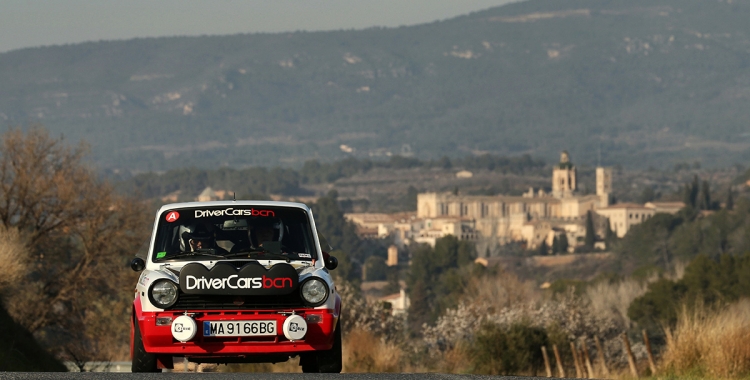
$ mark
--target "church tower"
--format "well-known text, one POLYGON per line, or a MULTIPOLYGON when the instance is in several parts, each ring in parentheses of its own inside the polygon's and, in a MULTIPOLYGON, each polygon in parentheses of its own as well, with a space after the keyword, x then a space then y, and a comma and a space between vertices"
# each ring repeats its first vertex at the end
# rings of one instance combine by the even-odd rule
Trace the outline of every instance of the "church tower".
POLYGON ((608 207, 610 203, 611 199, 612 187, 612 168, 596 167, 596 193, 600 200, 600 207, 608 207))
POLYGON ((552 195, 557 198, 571 197, 577 188, 576 171, 575 166, 570 161, 569 155, 567 151, 562 151, 560 162, 553 170, 552 187, 552 195))

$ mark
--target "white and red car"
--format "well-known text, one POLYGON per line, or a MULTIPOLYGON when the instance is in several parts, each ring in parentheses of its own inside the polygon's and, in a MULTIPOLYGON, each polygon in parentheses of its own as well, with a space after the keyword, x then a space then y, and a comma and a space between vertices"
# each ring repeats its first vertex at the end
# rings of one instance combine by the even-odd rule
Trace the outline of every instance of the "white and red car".
POLYGON ((150 244, 132 263, 132 269, 141 272, 136 288, 131 326, 132 372, 157 372, 164 368, 172 368, 174 356, 198 363, 233 363, 282 362, 299 355, 303 372, 340 372, 342 367, 340 321, 341 301, 329 272, 337 266, 337 259, 327 254, 328 244, 317 234, 311 210, 305 204, 285 202, 240 201, 196 202, 165 205, 157 213, 150 244))

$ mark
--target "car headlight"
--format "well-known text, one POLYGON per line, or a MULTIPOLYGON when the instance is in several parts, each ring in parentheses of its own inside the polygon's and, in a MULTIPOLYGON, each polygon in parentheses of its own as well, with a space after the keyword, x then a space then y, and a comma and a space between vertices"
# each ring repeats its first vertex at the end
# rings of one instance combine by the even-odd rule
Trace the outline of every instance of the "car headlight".
POLYGON ((328 296, 328 287, 326 283, 322 280, 318 278, 311 278, 304 282, 301 287, 301 295, 304 301, 310 306, 318 306, 325 302, 328 296))
POLYGON ((160 308, 165 309, 174 305, 177 300, 178 292, 178 288, 176 284, 169 280, 164 279, 158 280, 151 286, 149 293, 149 299, 152 304, 160 308))

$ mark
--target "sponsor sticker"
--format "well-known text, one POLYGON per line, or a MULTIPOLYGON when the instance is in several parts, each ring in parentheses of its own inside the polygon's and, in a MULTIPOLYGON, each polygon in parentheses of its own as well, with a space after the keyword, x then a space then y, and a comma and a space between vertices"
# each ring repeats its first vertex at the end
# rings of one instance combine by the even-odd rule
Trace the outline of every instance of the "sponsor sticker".
POLYGON ((165 257, 167 253, 165 252, 158 252, 156 256, 157 260, 158 259, 165 257))
POLYGON ((167 214, 165 220, 170 223, 174 222, 178 220, 180 215, 179 214, 177 211, 172 211, 167 214))
POLYGON ((252 209, 235 209, 230 207, 226 209, 212 210, 195 210, 195 218, 209 217, 216 216, 250 216, 271 217, 275 217, 275 212, 271 210, 263 210, 251 208, 252 209))
POLYGON ((231 275, 227 278, 207 278, 204 276, 198 277, 190 275, 185 276, 186 280, 185 289, 190 290, 210 290, 212 289, 223 290, 227 288, 234 289, 260 289, 258 288, 269 289, 273 288, 276 289, 293 288, 294 286, 292 279, 288 277, 282 278, 271 278, 264 275, 261 277, 240 277, 236 275, 231 275))
POLYGON ((288 264, 277 264, 268 269, 257 263, 253 262, 245 265, 239 269, 228 263, 218 263, 210 270, 201 264, 197 263, 191 263, 184 266, 180 272, 180 288, 187 294, 251 295, 282 295, 292 293, 298 286, 298 275, 294 267, 288 264))
POLYGON ((298 256, 302 258, 311 258, 312 256, 310 254, 304 253, 299 253, 298 256))

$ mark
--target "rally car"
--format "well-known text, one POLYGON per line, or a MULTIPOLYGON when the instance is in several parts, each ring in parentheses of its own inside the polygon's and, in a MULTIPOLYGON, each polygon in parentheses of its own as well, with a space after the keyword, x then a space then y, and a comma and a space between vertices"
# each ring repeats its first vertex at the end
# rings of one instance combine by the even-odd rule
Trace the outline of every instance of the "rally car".
POLYGON ((340 315, 342 302, 329 272, 337 267, 337 260, 326 252, 330 250, 323 237, 318 235, 310 208, 300 202, 223 201, 182 203, 165 205, 157 213, 150 242, 131 263, 132 269, 141 272, 135 291, 131 324, 132 372, 158 372, 165 368, 172 369, 175 357, 198 363, 235 363, 282 362, 298 355, 303 372, 340 372, 342 367, 340 315))

